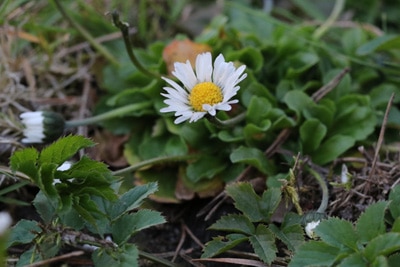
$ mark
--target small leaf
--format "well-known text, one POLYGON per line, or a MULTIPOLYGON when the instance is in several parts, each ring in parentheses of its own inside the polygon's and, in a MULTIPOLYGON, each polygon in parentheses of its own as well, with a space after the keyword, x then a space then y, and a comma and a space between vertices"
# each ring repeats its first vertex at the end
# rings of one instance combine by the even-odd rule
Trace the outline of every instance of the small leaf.
POLYGON ((80 149, 94 146, 94 143, 90 140, 82 136, 76 135, 71 135, 58 139, 57 141, 43 149, 40 154, 39 161, 40 164, 45 163, 54 163, 60 165, 69 159, 79 151, 80 149))
POLYGON ((210 258, 222 253, 238 245, 239 244, 248 240, 248 237, 244 235, 240 234, 231 234, 224 237, 219 237, 213 238, 213 240, 207 243, 205 247, 201 256, 201 258, 210 258))
POLYGON ((330 245, 340 248, 344 245, 356 251, 358 250, 357 244, 358 238, 353 226, 349 221, 343 220, 336 218, 331 218, 326 220, 322 220, 315 230, 316 234, 325 242, 330 245))
POLYGON ((370 241, 365 248, 364 252, 364 256, 370 261, 368 262, 373 262, 375 258, 381 255, 384 256, 388 256, 393 253, 399 250, 400 250, 400 233, 396 233, 390 232, 378 236, 370 241))
POLYGON ((28 220, 22 219, 11 229, 11 234, 7 244, 7 248, 14 245, 25 244, 32 242, 35 237, 42 232, 42 229, 39 227, 37 222, 28 220))
POLYGON ((220 218, 217 222, 210 226, 210 229, 217 230, 232 232, 237 233, 241 233, 245 234, 250 235, 255 233, 255 229, 253 224, 246 216, 242 215, 230 214, 231 215, 224 216, 220 218))
POLYGON ((37 180, 38 172, 36 163, 39 156, 39 154, 37 150, 33 148, 27 148, 16 152, 11 156, 10 161, 10 166, 12 171, 19 171, 25 174, 30 177, 30 178, 36 182, 37 182, 37 180))
POLYGON ((288 92, 287 92, 284 97, 284 101, 288 107, 292 110, 296 112, 297 116, 298 117, 299 117, 303 110, 312 106, 315 105, 315 104, 311 98, 305 93, 299 90, 292 90, 288 92))
POLYGON ((358 48, 357 50, 357 54, 360 55, 365 55, 378 51, 394 49, 398 49, 400 45, 400 36, 398 35, 383 35, 376 38, 371 41, 366 43, 358 48))
POLYGON ((150 195, 156 192, 158 188, 157 183, 153 182, 149 182, 149 183, 142 185, 137 186, 131 189, 122 195, 117 201, 113 203, 107 208, 111 218, 113 220, 117 219, 120 216, 140 206, 144 200, 146 198, 150 195))
POLYGON ((277 249, 275 243, 275 238, 273 234, 265 225, 261 224, 256 228, 256 233, 249 238, 249 240, 253 248, 255 253, 259 256, 260 259, 266 263, 271 264, 271 263, 276 257, 277 249))
POLYGON ((96 250, 92 255, 92 259, 96 267, 109 267, 113 266, 124 267, 139 267, 139 263, 138 260, 139 256, 139 252, 137 248, 134 244, 127 244, 120 247, 118 251, 108 251, 104 249, 100 249, 96 250))
POLYGON ((365 260, 364 255, 363 257, 362 253, 358 252, 359 253, 354 253, 343 259, 340 265, 338 266, 342 266, 361 267, 369 266, 365 260))
POLYGON ((232 152, 230 156, 230 160, 234 163, 245 163, 253 166, 263 173, 266 174, 270 173, 272 168, 268 162, 266 157, 261 150, 260 150, 256 148, 252 148, 241 146, 232 152))
POLYGON ((135 213, 129 214, 125 214, 120 217, 113 223, 112 228, 112 233, 116 243, 120 245, 124 244, 132 235, 139 231, 150 227, 156 225, 160 224, 165 223, 165 219, 161 215, 159 212, 151 210, 143 209, 135 213))
POLYGON ((204 156, 192 163, 187 167, 187 176, 189 180, 195 183, 198 182, 203 179, 210 179, 225 169, 227 165, 226 160, 212 156, 204 156))
POLYGON ((324 266, 332 266, 339 254, 339 248, 331 246, 321 241, 310 241, 305 243, 301 246, 299 248, 294 255, 288 266, 289 267, 303 267, 324 266))
POLYGON ((347 136, 340 135, 336 135, 323 142, 317 150, 312 153, 312 158, 315 163, 322 165, 326 164, 334 160, 353 146, 355 142, 354 138, 347 136))
POLYGON ((36 210, 40 215, 43 220, 46 224, 49 224, 52 220, 55 215, 55 208, 52 204, 44 194, 43 191, 39 191, 33 201, 33 204, 36 210))
POLYGON ((303 150, 307 153, 313 151, 319 147, 321 143, 327 132, 327 127, 320 122, 319 120, 315 119, 311 119, 307 120, 301 125, 300 130, 300 138, 302 142, 303 150))
POLYGON ((305 242, 304 237, 304 231, 300 224, 295 224, 287 226, 286 225, 283 229, 279 229, 276 225, 272 224, 268 226, 270 227, 269 228, 276 236, 278 238, 293 252, 295 251, 305 242))
POLYGON ((356 229, 359 237, 359 242, 363 242, 366 243, 377 236, 386 232, 385 222, 384 218, 386 209, 389 203, 385 201, 381 201, 373 204, 368 207, 365 211, 359 218, 356 225, 356 229))
POLYGON ((267 222, 278 205, 281 199, 281 192, 279 188, 270 188, 263 193, 262 197, 258 196, 255 192, 251 184, 247 183, 237 183, 235 184, 231 184, 226 187, 227 194, 235 201, 235 207, 239 210, 253 222, 263 221, 267 222))
POLYGON ((391 201, 389 205, 389 210, 393 218, 396 219, 399 217, 400 217, 400 185, 396 185, 391 191, 389 195, 389 200, 391 201))

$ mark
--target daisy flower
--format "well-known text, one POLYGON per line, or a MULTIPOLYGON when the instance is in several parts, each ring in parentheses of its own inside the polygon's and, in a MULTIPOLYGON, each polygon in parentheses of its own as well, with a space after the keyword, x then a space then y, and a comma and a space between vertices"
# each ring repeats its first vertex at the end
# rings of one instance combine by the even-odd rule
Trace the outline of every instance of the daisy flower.
POLYGON ((174 65, 175 70, 171 73, 184 85, 182 86, 170 79, 162 77, 170 86, 164 87, 165 93, 160 94, 167 98, 164 102, 168 106, 160 110, 160 112, 175 112, 175 124, 181 123, 187 120, 194 122, 202 118, 207 114, 215 116, 217 110, 227 111, 231 110, 231 104, 237 103, 238 99, 232 99, 240 88, 237 84, 247 77, 247 73, 243 73, 246 67, 243 65, 237 69, 232 62, 226 62, 222 54, 216 58, 213 66, 211 53, 208 52, 197 55, 194 71, 188 59, 185 63, 176 62, 174 65))

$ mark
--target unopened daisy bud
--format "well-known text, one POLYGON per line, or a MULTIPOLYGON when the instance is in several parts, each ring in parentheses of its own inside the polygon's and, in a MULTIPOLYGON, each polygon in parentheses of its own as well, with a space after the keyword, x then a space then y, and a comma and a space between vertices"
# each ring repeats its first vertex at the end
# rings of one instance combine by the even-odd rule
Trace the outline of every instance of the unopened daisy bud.
POLYGON ((162 77, 169 85, 163 89, 167 92, 160 94, 167 98, 163 102, 169 106, 161 109, 160 112, 175 112, 175 125, 185 121, 194 122, 202 118, 206 115, 215 117, 218 110, 229 111, 232 104, 238 103, 238 99, 232 99, 237 93, 240 88, 238 84, 248 76, 244 71, 246 67, 243 65, 237 68, 234 66, 233 62, 226 62, 222 54, 217 57, 213 65, 211 53, 208 52, 197 55, 194 71, 189 60, 185 63, 176 62, 174 65, 175 69, 172 73, 175 77, 179 79, 183 86, 170 79, 162 77))
POLYGON ((319 224, 323 219, 327 219, 327 215, 325 213, 321 213, 316 211, 310 211, 302 216, 301 224, 304 226, 304 229, 308 237, 313 239, 317 237, 314 231, 314 230, 319 224))
POLYGON ((21 114, 20 117, 25 128, 24 128, 23 132, 25 137, 22 141, 24 143, 40 143, 47 142, 55 140, 60 137, 63 133, 65 124, 63 117, 59 114, 54 112, 42 111, 38 111, 34 112, 26 112, 21 114))
POLYGON ((305 229, 305 231, 308 237, 312 239, 314 239, 316 236, 314 230, 319 224, 320 222, 320 220, 316 221, 312 221, 306 224, 305 229))

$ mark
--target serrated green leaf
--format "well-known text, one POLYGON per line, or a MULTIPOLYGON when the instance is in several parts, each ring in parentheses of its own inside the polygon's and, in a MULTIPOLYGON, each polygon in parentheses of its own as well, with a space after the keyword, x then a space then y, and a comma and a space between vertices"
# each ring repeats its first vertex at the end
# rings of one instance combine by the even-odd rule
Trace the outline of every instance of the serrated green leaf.
POLYGON ((77 153, 80 149, 94 146, 94 143, 90 140, 82 136, 76 135, 69 135, 71 136, 62 137, 52 144, 43 149, 40 154, 39 159, 39 164, 46 163, 54 163, 59 166, 70 158, 77 153))
POLYGON ((42 232, 42 229, 39 227, 37 222, 35 221, 28 220, 22 219, 16 225, 12 227, 10 236, 7 245, 7 247, 20 244, 27 244, 33 241, 33 240, 36 236, 42 232))
POLYGON ((265 225, 261 224, 257 226, 256 233, 248 238, 255 252, 263 262, 270 264, 276 257, 277 249, 275 243, 275 238, 273 234, 265 225))
POLYGON ((304 231, 300 224, 295 224, 286 226, 280 230, 276 225, 272 224, 270 226, 269 224, 269 229, 274 233, 276 237, 282 241, 288 248, 290 251, 295 252, 298 248, 300 246, 305 242, 304 237, 304 231))
POLYGON ((48 200, 48 198, 44 195, 43 191, 39 191, 34 200, 33 199, 33 204, 36 210, 40 215, 43 221, 47 224, 51 222, 54 217, 56 213, 56 207, 54 207, 52 202, 48 200))
POLYGON ((381 201, 373 204, 368 207, 362 215, 358 218, 356 225, 356 230, 358 234, 359 238, 359 242, 366 243, 377 236, 386 232, 385 221, 384 216, 385 218, 385 212, 387 207, 389 203, 385 201, 381 201))
POLYGON ((121 245, 128 241, 131 236, 139 231, 150 227, 156 225, 160 224, 165 223, 165 219, 159 212, 151 210, 143 209, 131 214, 125 214, 121 216, 113 223, 112 228, 112 232, 115 242, 119 245, 121 245))
POLYGON ((39 154, 37 150, 33 148, 25 148, 25 149, 18 151, 17 151, 11 156, 10 161, 10 166, 12 171, 19 171, 25 174, 29 177, 35 182, 37 182, 38 172, 36 163, 39 156, 39 154))
POLYGON ((339 254, 339 248, 329 245, 321 241, 309 241, 300 246, 289 263, 288 267, 304 267, 325 266, 332 266, 339 254))
POLYGON ((232 232, 237 233, 241 233, 245 234, 250 235, 255 233, 255 228, 253 224, 246 216, 242 215, 231 214, 226 216, 221 217, 218 221, 209 227, 210 229, 217 230, 232 232))
POLYGON ((136 186, 125 193, 115 202, 110 205, 107 209, 110 216, 112 220, 116 219, 120 216, 140 206, 145 198, 157 191, 158 187, 157 183, 151 182, 143 185, 136 186))
POLYGON ((92 255, 92 259, 96 267, 108 267, 112 266, 125 267, 139 267, 139 263, 138 260, 139 256, 139 252, 137 248, 134 244, 127 244, 121 247, 120 247, 118 251, 112 252, 114 251, 108 251, 104 249, 99 249, 95 251, 92 255))
POLYGON ((32 246, 32 247, 20 255, 19 259, 16 265, 16 267, 24 267, 36 262, 43 260, 43 258, 40 253, 37 252, 35 246, 32 246))
POLYGON ((201 258, 210 258, 222 253, 238 245, 239 244, 248 240, 248 237, 244 235, 240 234, 231 234, 224 237, 217 237, 213 238, 213 240, 206 243, 205 247, 201 256, 201 258))
POLYGON ((373 260, 377 257, 381 255, 384 256, 388 256, 393 253, 400 250, 400 233, 389 232, 378 236, 370 241, 366 246, 364 251, 364 255, 368 260, 369 262, 373 262, 373 260))
POLYGON ((233 151, 230 156, 230 160, 234 163, 243 163, 251 165, 255 167, 260 171, 265 174, 271 173, 270 172, 272 168, 273 167, 271 167, 262 151, 256 148, 253 148, 241 146, 233 151))
POLYGON ((330 218, 326 220, 322 220, 315 230, 316 234, 325 242, 330 245, 335 247, 340 248, 344 245, 353 250, 356 251, 358 250, 357 241, 358 241, 358 237, 355 231, 351 222, 344 220, 336 218, 330 218))
POLYGON ((263 193, 262 197, 258 196, 255 192, 251 184, 247 183, 235 183, 227 186, 226 190, 228 195, 235 201, 235 207, 239 210, 253 222, 264 221, 269 221, 270 217, 275 210, 281 199, 281 194, 280 189, 276 188, 270 188, 263 193))
POLYGON ((309 119, 304 122, 301 126, 299 131, 303 149, 306 154, 317 149, 320 145, 327 132, 327 127, 320 122, 319 120, 315 119, 309 119))
POLYGON ((54 182, 54 176, 57 165, 56 165, 52 163, 44 163, 40 166, 39 171, 39 177, 38 186, 53 203, 55 203, 59 200, 59 195, 55 187, 54 182))

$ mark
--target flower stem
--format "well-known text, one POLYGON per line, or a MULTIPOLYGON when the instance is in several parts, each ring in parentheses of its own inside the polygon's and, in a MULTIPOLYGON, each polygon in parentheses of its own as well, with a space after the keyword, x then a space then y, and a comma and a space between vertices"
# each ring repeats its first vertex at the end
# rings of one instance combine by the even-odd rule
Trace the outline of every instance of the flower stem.
POLYGON ((138 103, 127 105, 96 116, 91 117, 80 120, 76 120, 66 121, 65 123, 65 127, 74 127, 92 124, 95 124, 99 122, 120 116, 126 114, 130 112, 136 111, 150 107, 151 107, 152 104, 149 100, 148 102, 138 103))
POLYGON ((173 162, 183 161, 187 160, 196 159, 200 157, 200 154, 190 154, 192 155, 187 155, 167 156, 163 156, 150 159, 142 161, 138 163, 125 168, 113 172, 113 175, 121 175, 125 173, 132 172, 149 165, 159 164, 173 162))
POLYGON ((317 40, 318 39, 328 30, 337 19, 342 11, 344 7, 345 3, 345 0, 336 0, 335 3, 335 4, 331 13, 327 20, 318 28, 316 30, 313 35, 313 38, 317 40))
POLYGON ((319 173, 310 168, 308 170, 315 178, 319 184, 321 188, 322 192, 322 198, 321 203, 317 211, 319 213, 324 213, 326 209, 328 206, 329 197, 329 193, 327 185, 323 178, 321 177, 319 173))
POLYGON ((82 27, 75 21, 73 20, 65 10, 59 1, 60 0, 54 0, 54 4, 55 3, 57 8, 65 19, 90 43, 95 49, 114 65, 119 65, 119 63, 112 54, 110 54, 106 48, 100 44, 93 38, 89 32, 82 27))
POLYGON ((232 118, 224 121, 218 119, 217 117, 207 114, 206 117, 209 121, 217 127, 220 128, 227 128, 235 126, 238 123, 245 119, 246 115, 246 113, 244 112, 232 118))
POLYGON ((113 21, 115 25, 119 28, 122 34, 125 46, 126 49, 129 57, 132 62, 137 68, 138 70, 148 76, 159 79, 161 78, 160 74, 151 72, 142 65, 135 55, 133 51, 133 47, 130 39, 129 32, 129 25, 126 23, 121 22, 119 18, 119 14, 117 11, 113 11, 112 14, 113 21))

